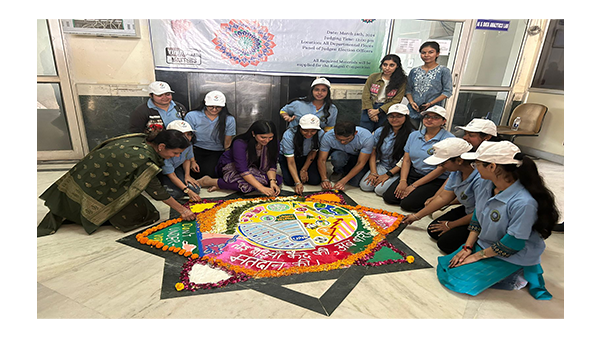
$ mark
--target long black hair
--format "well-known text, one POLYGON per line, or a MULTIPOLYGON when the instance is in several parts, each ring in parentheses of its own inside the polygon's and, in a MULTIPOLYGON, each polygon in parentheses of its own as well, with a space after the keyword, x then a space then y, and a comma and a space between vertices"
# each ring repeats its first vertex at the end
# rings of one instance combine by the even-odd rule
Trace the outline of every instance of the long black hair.
POLYGON ((532 227, 545 239, 551 235, 553 227, 557 224, 559 217, 559 212, 556 206, 554 194, 547 187, 543 179, 539 174, 536 164, 533 160, 521 153, 517 153, 514 158, 522 161, 522 165, 518 166, 515 164, 501 165, 507 174, 511 175, 513 179, 520 180, 521 183, 538 203, 537 216, 537 220, 532 227))
POLYGON ((275 124, 273 122, 266 120, 258 120, 251 125, 245 133, 238 135, 233 139, 232 143, 237 140, 242 140, 247 143, 247 157, 249 166, 254 165, 258 168, 260 168, 259 160, 255 150, 256 148, 256 140, 254 135, 266 134, 273 133, 273 138, 267 145, 267 162, 272 168, 277 162, 279 149, 278 148, 278 136, 275 124))
MULTIPOLYGON (((325 85, 327 88, 328 93, 324 99, 324 103, 323 110, 324 116, 320 118, 321 122, 326 122, 330 116, 329 110, 330 108, 333 104, 333 102, 331 98, 331 89, 329 86, 325 85)), ((313 95, 313 90, 316 85, 315 86, 311 86, 311 87, 307 96, 292 99, 286 104, 290 104, 292 102, 297 100, 312 103, 315 99, 313 95)))
MULTIPOLYGON (((216 128, 212 130, 211 136, 216 139, 224 146, 226 133, 225 131, 226 129, 227 116, 233 116, 228 110, 226 103, 219 113, 218 118, 218 122, 216 128)), ((202 100, 200 105, 196 108, 192 110, 196 111, 203 111, 206 107, 204 100, 202 100)))
POLYGON ((407 82, 407 77, 402 67, 401 60, 397 55, 393 54, 388 54, 381 59, 380 65, 380 69, 382 68, 384 61, 390 60, 397 64, 397 68, 391 76, 389 83, 386 87, 385 94, 387 95, 392 90, 399 90, 401 86, 407 82))
MULTIPOLYGON (((407 115, 406 115, 405 121, 401 127, 398 131, 396 135, 393 147, 392 155, 392 159, 397 162, 403 157, 404 151, 404 147, 408 138, 409 134, 415 130, 407 115)), ((381 147, 385 138, 392 132, 392 127, 387 119, 382 126, 382 131, 379 138, 378 142, 376 145, 377 157, 382 157, 381 147)))
MULTIPOLYGON (((303 151, 304 137, 300 131, 301 127, 298 125, 299 126, 295 127, 293 131, 294 133, 293 143, 294 147, 294 155, 295 157, 299 157, 303 156, 303 151)), ((318 131, 316 132, 312 138, 312 149, 318 149, 319 147, 319 135, 318 131)))

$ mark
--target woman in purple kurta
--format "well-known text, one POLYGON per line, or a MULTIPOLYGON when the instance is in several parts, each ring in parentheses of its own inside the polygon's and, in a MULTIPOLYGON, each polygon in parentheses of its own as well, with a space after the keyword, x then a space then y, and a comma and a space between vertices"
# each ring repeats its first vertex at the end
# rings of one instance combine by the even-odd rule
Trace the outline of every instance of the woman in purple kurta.
POLYGON ((246 193, 257 190, 268 196, 275 196, 279 195, 282 177, 276 174, 279 144, 275 126, 271 121, 260 120, 253 123, 246 133, 236 136, 233 141, 230 149, 223 153, 219 160, 215 169, 218 179, 205 176, 200 180, 200 185, 209 187, 208 192, 218 189, 234 190, 246 193))

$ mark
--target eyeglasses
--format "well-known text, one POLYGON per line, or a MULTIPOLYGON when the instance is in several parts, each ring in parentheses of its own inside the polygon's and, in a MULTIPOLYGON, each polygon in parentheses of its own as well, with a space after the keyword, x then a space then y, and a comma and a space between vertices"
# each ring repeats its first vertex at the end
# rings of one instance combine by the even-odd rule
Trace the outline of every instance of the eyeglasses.
POLYGON ((427 119, 431 119, 436 120, 442 119, 442 117, 438 115, 425 115, 423 118, 423 120, 427 119))

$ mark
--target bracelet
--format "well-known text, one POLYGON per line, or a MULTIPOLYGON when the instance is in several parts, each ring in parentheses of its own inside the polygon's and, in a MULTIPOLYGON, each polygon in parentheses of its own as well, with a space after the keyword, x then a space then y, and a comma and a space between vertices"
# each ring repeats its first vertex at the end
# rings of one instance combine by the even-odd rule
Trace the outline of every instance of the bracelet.
POLYGON ((275 181, 276 182, 278 180, 274 179, 269 179, 269 181, 275 181))
POLYGON ((450 228, 448 225, 449 221, 445 221, 445 224, 444 224, 449 230, 450 228))
POLYGON ((469 250, 473 251, 473 250, 472 246, 464 245, 463 246, 463 250, 469 250))
POLYGON ((295 186, 302 185, 302 183, 301 182, 297 182, 296 181, 295 186))
POLYGON ((326 182, 330 182, 330 180, 328 179, 324 179, 321 181, 326 182))
POLYGON ((480 258, 487 258, 487 257, 484 251, 486 249, 484 249, 480 251, 480 258))
POLYGON ((183 192, 183 193, 187 194, 188 193, 190 189, 187 187, 182 190, 183 192))

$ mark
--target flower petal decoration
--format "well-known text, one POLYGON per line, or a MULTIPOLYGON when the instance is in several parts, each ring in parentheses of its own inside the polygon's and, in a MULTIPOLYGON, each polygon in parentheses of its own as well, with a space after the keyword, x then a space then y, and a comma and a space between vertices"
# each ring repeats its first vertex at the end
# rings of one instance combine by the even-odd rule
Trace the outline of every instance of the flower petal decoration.
POLYGON ((229 60, 233 65, 238 64, 244 67, 251 65, 256 66, 261 62, 268 62, 268 57, 274 54, 273 48, 277 45, 273 41, 274 35, 270 33, 267 27, 254 20, 231 20, 227 23, 220 24, 220 29, 215 33, 215 37, 212 41, 215 45, 215 49, 220 52, 222 57, 229 60))

